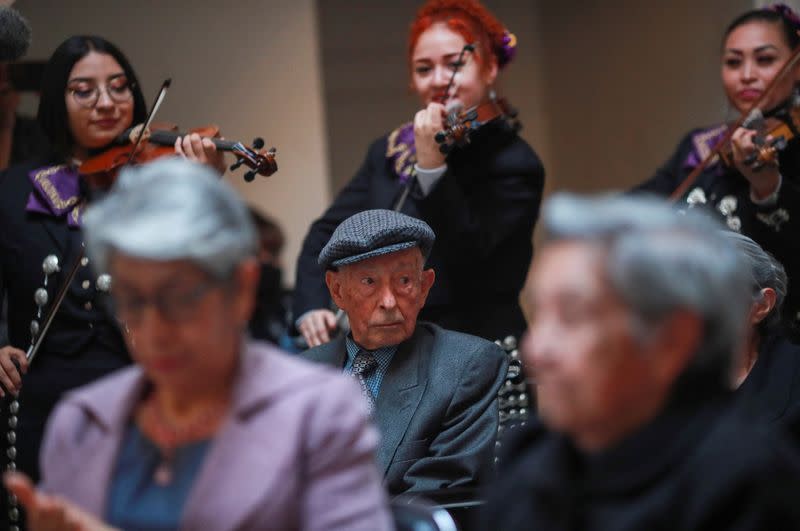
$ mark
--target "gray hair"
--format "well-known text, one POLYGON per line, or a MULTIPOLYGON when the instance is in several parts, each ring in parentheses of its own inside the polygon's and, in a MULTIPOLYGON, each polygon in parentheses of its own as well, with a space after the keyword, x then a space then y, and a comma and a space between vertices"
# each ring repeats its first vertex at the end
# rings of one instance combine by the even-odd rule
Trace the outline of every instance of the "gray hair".
POLYGON ((733 360, 743 341, 746 317, 752 300, 748 269, 734 245, 720 233, 721 225, 708 217, 692 211, 681 215, 663 201, 652 198, 616 196, 585 198, 564 194, 550 198, 542 212, 547 240, 585 240, 599 246, 605 253, 605 272, 612 288, 631 310, 633 330, 642 340, 676 310, 687 310, 701 317, 703 328, 700 344, 684 374, 688 377, 699 374, 711 375, 723 386, 728 380, 733 360))
POLYGON ((776 302, 769 314, 758 325, 759 333, 768 334, 779 328, 781 321, 781 313, 784 301, 788 288, 788 277, 782 264, 752 239, 739 233, 728 231, 724 231, 725 236, 738 248, 750 269, 751 275, 751 284, 754 296, 759 297, 761 289, 770 288, 776 293, 776 302))
POLYGON ((255 256, 257 245, 256 233, 247 208, 234 191, 212 170, 206 166, 178 158, 165 158, 139 167, 123 169, 110 194, 86 210, 83 222, 87 252, 98 272, 108 271, 110 255, 115 251, 134 257, 159 261, 187 259, 220 280, 230 279, 238 265, 247 257, 255 256))

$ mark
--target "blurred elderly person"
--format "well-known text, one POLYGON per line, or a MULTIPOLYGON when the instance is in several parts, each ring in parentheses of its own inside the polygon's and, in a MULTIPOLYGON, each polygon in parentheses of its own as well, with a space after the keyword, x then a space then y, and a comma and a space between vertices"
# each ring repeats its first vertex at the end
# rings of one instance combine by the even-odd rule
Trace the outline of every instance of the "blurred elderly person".
POLYGON ((492 490, 484 518, 495 529, 604 530, 626 531, 647 529, 714 530, 800 529, 800 467, 795 450, 765 423, 745 415, 733 400, 729 382, 742 347, 753 293, 750 273, 738 251, 711 219, 675 213, 668 205, 639 198, 579 198, 558 195, 545 206, 546 245, 533 262, 521 301, 530 325, 521 349, 536 384, 541 423, 516 440, 492 490))
POLYGON ((749 330, 738 369, 734 375, 734 383, 741 401, 759 416, 788 428, 795 438, 795 443, 800 441, 800 347, 787 339, 781 323, 781 311, 787 291, 787 276, 782 265, 758 244, 748 237, 738 233, 725 231, 725 236, 732 241, 742 254, 751 272, 752 300, 749 316, 749 330))
POLYGON ((507 361, 499 346, 480 338, 443 329, 434 324, 416 321, 435 278, 434 270, 423 268, 436 238, 432 229, 423 221, 390 210, 368 210, 349 217, 338 226, 319 256, 319 264, 326 272, 326 283, 334 301, 349 317, 351 334, 305 352, 307 358, 330 365, 356 377, 382 436, 376 458, 390 494, 474 486, 486 477, 491 468, 498 423, 497 392, 506 373, 507 361))
POLYGON ((136 364, 66 396, 50 419, 41 455, 43 492, 32 492, 22 477, 7 478, 7 483, 26 507, 33 529, 60 528, 51 520, 96 517, 118 528, 143 530, 166 529, 236 530, 241 529, 389 529, 391 524, 374 459, 377 434, 371 427, 356 384, 335 372, 282 354, 274 348, 244 338, 258 283, 256 234, 245 205, 210 169, 190 162, 170 159, 125 171, 109 196, 88 210, 85 219, 86 244, 93 264, 113 277, 113 303, 136 364))

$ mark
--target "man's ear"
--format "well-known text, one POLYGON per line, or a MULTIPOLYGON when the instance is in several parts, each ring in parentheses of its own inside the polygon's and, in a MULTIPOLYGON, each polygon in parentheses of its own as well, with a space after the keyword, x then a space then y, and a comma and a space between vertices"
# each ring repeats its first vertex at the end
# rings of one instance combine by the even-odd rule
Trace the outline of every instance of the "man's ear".
POLYGON ((750 321, 752 325, 756 325, 765 319, 774 308, 777 301, 777 295, 773 288, 762 288, 760 294, 761 292, 761 298, 752 304, 750 315, 750 321))
POLYGON ((421 272, 421 292, 420 294, 423 306, 427 298, 429 292, 435 280, 435 272, 432 268, 430 269, 426 269, 421 272))
POLYGON ((329 270, 325 274, 325 280, 331 296, 337 307, 343 308, 342 285, 341 278, 342 272, 329 270))

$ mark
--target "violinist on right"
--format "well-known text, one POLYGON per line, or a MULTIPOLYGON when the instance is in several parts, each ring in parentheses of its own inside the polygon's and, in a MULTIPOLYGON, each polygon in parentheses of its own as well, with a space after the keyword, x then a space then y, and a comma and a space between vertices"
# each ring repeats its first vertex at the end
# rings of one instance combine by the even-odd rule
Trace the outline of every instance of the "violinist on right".
MULTIPOLYGON (((723 220, 729 229, 746 234, 782 262, 790 280, 788 294, 784 308, 784 320, 796 337, 800 320, 800 290, 794 285, 800 282, 800 241, 797 237, 800 211, 800 146, 796 138, 790 140, 786 148, 778 153, 778 164, 753 164, 749 159, 757 150, 753 141, 758 132, 742 126, 733 133, 731 143, 732 165, 728 166, 717 156, 677 200, 680 207, 707 207, 723 220)), ((746 113, 764 93, 800 42, 800 17, 785 5, 778 4, 745 12, 731 22, 724 33, 721 54, 721 80, 729 104, 741 114, 746 113)), ((648 180, 636 187, 636 191, 648 192, 666 196, 672 194, 727 133, 728 124, 717 127, 693 130, 683 138, 671 158, 648 180)), ((800 64, 796 64, 775 86, 761 107, 765 115, 782 106, 790 105, 797 96, 800 77, 800 64)))
POLYGON ((545 175, 541 162, 529 145, 501 120, 493 120, 472 133, 470 144, 454 148, 446 157, 440 151, 434 136, 445 128, 445 114, 456 106, 468 109, 489 100, 498 73, 513 57, 516 40, 487 9, 475 0, 430 0, 419 10, 411 26, 408 47, 410 85, 422 104, 414 119, 375 141, 369 148, 361 168, 320 218, 313 223, 306 237, 298 260, 293 312, 296 325, 310 347, 328 342, 337 325, 325 279, 316 259, 338 225, 347 218, 366 209, 393 209, 409 183, 410 191, 400 211, 427 222, 438 236, 427 265, 435 270, 437 278, 419 318, 448 328, 493 340, 524 331, 524 319, 516 301, 532 254, 531 234, 537 219, 545 175))

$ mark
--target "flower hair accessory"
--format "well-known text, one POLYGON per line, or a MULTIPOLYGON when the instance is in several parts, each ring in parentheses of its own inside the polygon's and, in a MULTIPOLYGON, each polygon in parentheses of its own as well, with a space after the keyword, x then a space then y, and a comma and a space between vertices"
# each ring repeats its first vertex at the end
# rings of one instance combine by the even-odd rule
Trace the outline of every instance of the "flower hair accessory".
POLYGON ((512 61, 516 54, 517 37, 512 33, 506 30, 502 36, 501 43, 497 50, 498 60, 498 66, 502 68, 512 61))
POLYGON ((796 31, 800 31, 800 17, 792 8, 785 4, 781 3, 777 3, 766 7, 765 9, 777 13, 783 17, 796 31))

